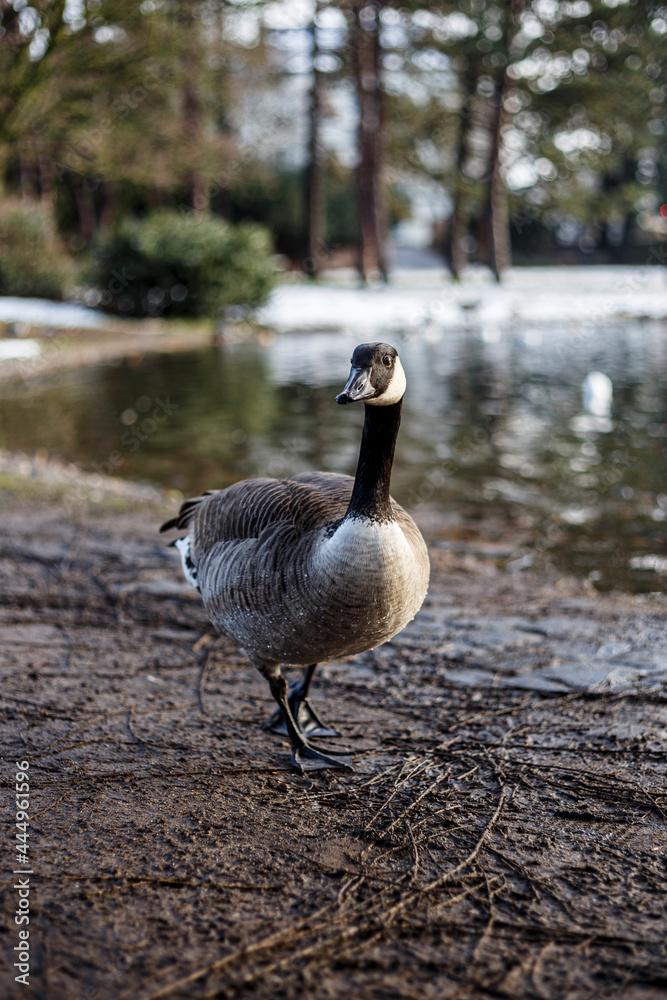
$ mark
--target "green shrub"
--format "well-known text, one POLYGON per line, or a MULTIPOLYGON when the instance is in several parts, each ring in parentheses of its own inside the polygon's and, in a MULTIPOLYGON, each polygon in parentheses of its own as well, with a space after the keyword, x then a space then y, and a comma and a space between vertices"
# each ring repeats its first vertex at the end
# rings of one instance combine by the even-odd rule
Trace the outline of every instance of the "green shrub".
POLYGON ((231 225, 215 217, 161 210, 153 213, 142 221, 124 221, 116 233, 104 240, 94 254, 93 282, 97 290, 91 303, 127 316, 216 316, 229 306, 258 306, 266 300, 275 282, 270 238, 266 230, 254 224, 231 225))
POLYGON ((72 264, 55 232, 55 227, 47 211, 36 204, 26 204, 14 201, 0 202, 0 295, 62 299, 72 279, 72 264))

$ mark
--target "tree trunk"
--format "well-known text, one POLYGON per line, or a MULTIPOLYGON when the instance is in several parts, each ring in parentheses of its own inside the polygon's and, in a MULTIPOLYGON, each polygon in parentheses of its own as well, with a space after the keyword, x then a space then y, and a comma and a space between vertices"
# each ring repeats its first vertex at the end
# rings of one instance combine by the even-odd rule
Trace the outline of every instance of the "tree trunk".
POLYGON ((93 242, 96 229, 96 220, 94 207, 90 191, 86 188, 84 179, 73 174, 72 179, 72 188, 79 219, 80 234, 87 245, 93 242))
POLYGON ((449 264, 453 278, 459 280, 467 259, 462 243, 468 231, 468 215, 462 183, 462 177, 467 151, 468 134, 471 117, 471 101, 475 83, 471 74, 465 74, 461 111, 461 124, 458 139, 455 168, 456 176, 456 185, 454 193, 454 205, 449 227, 445 250, 445 256, 449 264))
POLYGON ((500 281, 503 272, 511 266, 511 245, 508 197, 500 166, 500 154, 502 147, 502 131, 509 118, 504 105, 508 90, 509 79, 505 73, 494 96, 490 125, 491 141, 488 172, 486 177, 487 193, 480 220, 481 257, 488 262, 496 281, 500 281))
POLYGON ((116 219, 117 211, 117 200, 116 196, 117 192, 116 184, 112 181, 102 181, 103 199, 103 203, 100 215, 100 229, 103 231, 111 230, 116 219))
POLYGON ((502 273, 511 267, 512 261, 509 204, 507 191, 500 167, 499 155, 502 141, 502 130, 507 121, 507 114, 504 109, 504 101, 507 91, 507 77, 505 77, 498 118, 498 127, 497 150, 492 173, 490 195, 490 217, 491 255, 492 267, 496 280, 500 280, 502 273))
POLYGON ((320 9, 320 0, 315 0, 315 10, 311 27, 312 47, 312 84, 309 114, 310 124, 308 162, 306 174, 306 255, 303 268, 310 277, 315 278, 320 272, 324 258, 325 210, 322 170, 322 154, 320 146, 320 130, 322 111, 321 75, 316 64, 319 52, 316 20, 320 9))
MULTIPOLYGON (((177 0, 175 10, 177 22, 182 39, 182 46, 180 54, 180 71, 184 82, 182 92, 183 138, 188 147, 187 157, 190 163, 197 162, 193 153, 199 144, 202 132, 202 119, 200 66, 201 54, 197 32, 198 28, 195 16, 195 0, 177 0)), ((208 185, 200 169, 194 166, 187 170, 187 179, 191 209, 198 215, 208 214, 210 208, 208 185)))
POLYGON ((34 170, 34 164, 27 160, 25 156, 19 156, 18 164, 19 180, 21 199, 24 203, 34 202, 35 197, 34 170))
MULTIPOLYGON (((502 149, 502 137, 503 129, 508 120, 505 104, 511 82, 505 70, 496 86, 490 126, 491 136, 491 146, 487 176, 487 198, 482 212, 481 227, 488 242, 488 251, 486 258, 497 281, 500 281, 502 273, 511 266, 511 243, 509 209, 507 192, 500 168, 500 156, 502 149)), ((510 51, 514 34, 512 22, 525 7, 525 0, 511 0, 505 25, 505 50, 509 59, 510 51)))
MULTIPOLYGON (((185 88, 183 96, 184 132, 185 139, 191 148, 195 148, 199 139, 201 131, 201 110, 199 96, 195 86, 190 82, 185 88)), ((193 211, 197 214, 208 214, 210 206, 206 181, 201 172, 194 168, 189 174, 189 183, 191 194, 191 203, 193 211)), ((194 31, 194 24, 190 23, 186 30, 194 31)))
POLYGON ((457 201, 451 223, 451 240, 450 265, 453 277, 459 281, 468 259, 462 243, 468 234, 468 217, 461 197, 457 194, 457 201))
POLYGON ((38 161, 38 174, 39 180, 40 202, 47 220, 47 224, 51 230, 51 235, 55 236, 57 227, 56 214, 56 190, 54 182, 53 170, 50 161, 42 156, 38 161))
POLYGON ((360 229, 360 240, 358 268, 363 281, 387 278, 385 251, 385 213, 382 189, 383 135, 383 98, 380 71, 380 41, 379 6, 369 6, 366 0, 352 0, 353 42, 359 106, 359 162, 357 177, 360 229))

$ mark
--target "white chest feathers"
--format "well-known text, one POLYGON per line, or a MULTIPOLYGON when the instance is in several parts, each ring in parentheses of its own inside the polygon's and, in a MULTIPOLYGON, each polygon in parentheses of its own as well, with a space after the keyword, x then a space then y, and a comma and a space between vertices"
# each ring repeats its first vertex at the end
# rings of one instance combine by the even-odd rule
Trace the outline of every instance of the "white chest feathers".
POLYGON ((405 601, 406 606, 418 608, 422 603, 428 583, 428 570, 421 562, 398 523, 349 518, 344 520, 331 537, 323 536, 313 548, 313 569, 326 575, 334 586, 341 586, 351 591, 382 592, 393 604, 405 601))

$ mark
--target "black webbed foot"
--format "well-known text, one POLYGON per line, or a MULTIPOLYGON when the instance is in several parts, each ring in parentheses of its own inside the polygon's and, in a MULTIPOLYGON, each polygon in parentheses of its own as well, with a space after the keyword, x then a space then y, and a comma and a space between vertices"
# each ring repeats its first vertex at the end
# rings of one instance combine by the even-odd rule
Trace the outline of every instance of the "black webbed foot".
MULTIPOLYGON (((307 736, 340 737, 340 732, 323 723, 306 697, 301 694, 301 680, 291 685, 287 700, 293 717, 300 732, 307 736)), ((288 735, 288 731, 281 713, 277 708, 263 727, 264 730, 283 735, 288 735)))
POLYGON ((323 725, 307 701, 308 688, 315 668, 315 663, 307 667, 301 680, 289 688, 282 674, 278 663, 266 663, 259 661, 256 665, 269 682, 272 694, 278 706, 278 711, 274 713, 264 728, 279 733, 285 732, 290 740, 292 751, 292 764, 299 773, 328 768, 353 771, 351 752, 342 748, 338 751, 324 750, 309 744, 308 735, 316 731, 322 735, 339 734, 323 725))
POLYGON ((331 755, 305 743, 302 747, 292 747, 292 765, 301 773, 322 769, 340 769, 348 771, 353 770, 351 757, 347 754, 331 755))

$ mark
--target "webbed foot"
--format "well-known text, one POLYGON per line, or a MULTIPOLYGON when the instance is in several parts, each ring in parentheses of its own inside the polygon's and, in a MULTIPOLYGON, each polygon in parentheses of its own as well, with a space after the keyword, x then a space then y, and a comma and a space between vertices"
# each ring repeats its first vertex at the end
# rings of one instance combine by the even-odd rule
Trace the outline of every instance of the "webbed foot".
MULTIPOLYGON (((341 733, 322 722, 307 698, 303 696, 301 690, 302 682, 298 681, 290 686, 287 700, 293 717, 300 732, 307 736, 340 737, 341 733)), ((280 710, 276 709, 262 728, 265 730, 282 735, 288 735, 288 731, 280 710)))
POLYGON ((335 731, 323 726, 316 714, 307 701, 308 688, 315 668, 314 664, 307 667, 301 680, 289 689, 277 663, 260 661, 254 663, 269 682, 272 694, 278 706, 278 710, 263 728, 279 733, 286 731, 292 747, 292 764, 299 773, 328 768, 353 771, 351 752, 342 748, 338 751, 322 750, 308 743, 307 734, 317 732, 323 735, 340 735, 335 731))
POLYGON ((292 765, 301 773, 322 769, 340 769, 348 771, 353 771, 351 756, 347 754, 331 755, 308 745, 292 748, 292 765))

